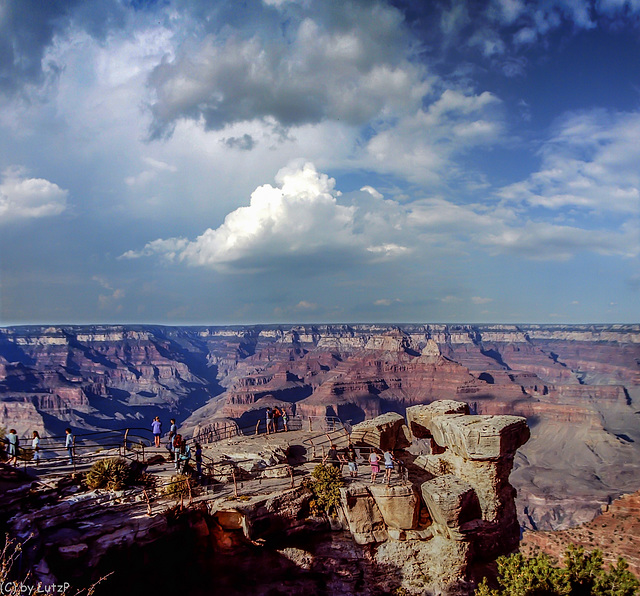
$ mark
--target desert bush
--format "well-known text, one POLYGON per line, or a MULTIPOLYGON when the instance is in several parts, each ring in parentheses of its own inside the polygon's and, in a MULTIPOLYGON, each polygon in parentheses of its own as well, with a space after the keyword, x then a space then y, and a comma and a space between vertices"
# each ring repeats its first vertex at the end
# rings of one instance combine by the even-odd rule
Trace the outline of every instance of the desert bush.
POLYGON ((163 487, 164 494, 177 500, 184 497, 187 498, 193 493, 196 485, 195 481, 192 477, 182 474, 172 475, 169 483, 163 487))
POLYGON ((310 504, 312 513, 317 514, 323 512, 334 515, 340 502, 340 489, 344 483, 339 469, 333 466, 327 466, 320 464, 315 467, 311 478, 306 478, 303 482, 303 486, 311 490, 313 494, 313 498, 310 504))
POLYGON ((132 468, 126 459, 115 457, 113 458, 101 459, 94 463, 92 467, 87 474, 86 479, 87 486, 92 489, 105 488, 109 490, 120 490, 134 483, 138 478, 138 474, 132 468))
POLYGON ((610 566, 608 570, 604 569, 602 553, 598 550, 587 552, 581 547, 570 545, 565 553, 564 566, 558 567, 554 565, 552 559, 545 554, 538 554, 528 558, 520 553, 498 558, 498 589, 490 589, 486 577, 476 591, 476 596, 637 596, 640 583, 628 569, 628 564, 620 557, 615 566, 610 566))

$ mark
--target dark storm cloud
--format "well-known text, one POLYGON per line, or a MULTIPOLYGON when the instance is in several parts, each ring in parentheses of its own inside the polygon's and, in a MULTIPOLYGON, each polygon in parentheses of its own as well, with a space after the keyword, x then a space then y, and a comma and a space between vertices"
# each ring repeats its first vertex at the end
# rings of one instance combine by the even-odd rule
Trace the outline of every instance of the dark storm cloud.
POLYGON ((310 15, 297 6, 296 14, 281 16, 279 22, 273 20, 274 8, 265 6, 253 12, 270 16, 256 29, 228 27, 218 35, 209 34, 200 42, 185 45, 173 60, 166 60, 155 68, 148 82, 156 97, 151 107, 154 119, 152 137, 166 136, 179 119, 203 120, 207 130, 218 130, 231 123, 270 118, 285 126, 313 124, 329 119, 359 125, 383 113, 396 103, 403 103, 415 93, 417 102, 421 97, 417 72, 421 69, 406 59, 406 40, 403 36, 401 13, 383 4, 347 2, 310 15))
POLYGON ((9 96, 19 91, 26 84, 41 84, 45 79, 47 74, 55 76, 59 72, 60 66, 52 64, 48 65, 42 64, 46 49, 50 46, 56 34, 62 34, 71 26, 87 31, 90 35, 102 39, 111 28, 123 26, 124 20, 124 8, 114 0, 0 0, 0 93, 9 96))

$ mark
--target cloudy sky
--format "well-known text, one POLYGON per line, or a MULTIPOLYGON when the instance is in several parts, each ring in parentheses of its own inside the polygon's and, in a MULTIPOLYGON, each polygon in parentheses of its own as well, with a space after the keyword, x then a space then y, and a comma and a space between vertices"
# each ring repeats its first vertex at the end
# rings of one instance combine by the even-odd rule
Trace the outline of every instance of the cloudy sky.
POLYGON ((133 323, 200 324, 319 322, 636 322, 640 321, 640 0, 441 0, 245 0, 0 0, 0 324, 59 323, 133 323))

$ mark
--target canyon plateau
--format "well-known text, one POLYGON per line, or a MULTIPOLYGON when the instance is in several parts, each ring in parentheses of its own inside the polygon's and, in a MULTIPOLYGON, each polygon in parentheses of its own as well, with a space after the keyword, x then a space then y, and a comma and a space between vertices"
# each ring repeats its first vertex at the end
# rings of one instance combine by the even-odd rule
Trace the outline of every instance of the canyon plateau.
POLYGON ((640 325, 360 325, 185 327, 139 326, 24 326, 0 328, 0 426, 16 428, 24 438, 34 430, 58 436, 67 425, 76 431, 149 426, 153 417, 159 415, 167 428, 169 418, 174 416, 183 432, 223 420, 233 420, 242 428, 254 426, 269 406, 279 405, 304 419, 316 416, 337 416, 352 425, 392 411, 404 415, 409 407, 445 399, 467 402, 472 414, 513 415, 526 417, 532 438, 516 453, 511 481, 518 491, 517 512, 522 529, 561 530, 592 520, 618 496, 640 490, 640 325))

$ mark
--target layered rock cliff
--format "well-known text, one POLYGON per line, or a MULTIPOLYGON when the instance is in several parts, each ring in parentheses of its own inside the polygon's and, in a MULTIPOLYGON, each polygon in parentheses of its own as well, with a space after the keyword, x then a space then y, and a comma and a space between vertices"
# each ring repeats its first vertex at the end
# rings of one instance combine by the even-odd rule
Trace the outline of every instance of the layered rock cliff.
POLYGON ((76 429, 146 427, 157 413, 167 422, 172 415, 189 430, 211 418, 231 417, 242 427, 254 425, 267 406, 279 405, 304 416, 336 415, 353 424, 389 411, 403 414, 407 407, 445 398, 465 401, 474 413, 526 416, 532 429, 532 438, 516 457, 513 481, 520 489, 519 506, 521 523, 528 527, 562 528, 594 516, 609 499, 640 488, 640 325, 541 326, 537 325, 323 325, 264 327, 160 327, 156 326, 18 327, 0 329, 0 425, 13 426, 24 436, 35 430, 56 434, 69 424, 76 429))

